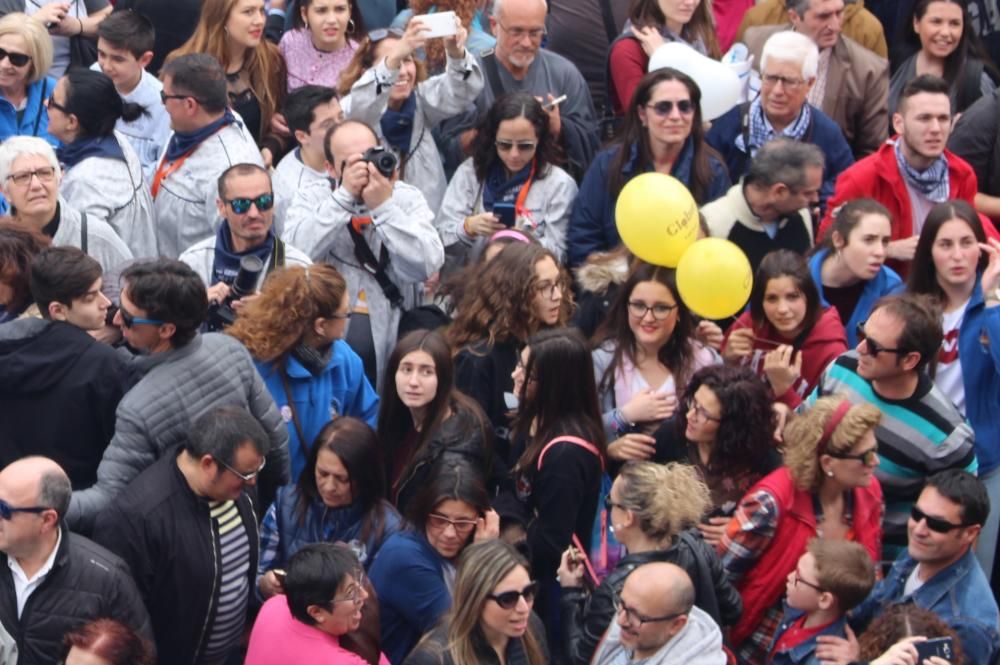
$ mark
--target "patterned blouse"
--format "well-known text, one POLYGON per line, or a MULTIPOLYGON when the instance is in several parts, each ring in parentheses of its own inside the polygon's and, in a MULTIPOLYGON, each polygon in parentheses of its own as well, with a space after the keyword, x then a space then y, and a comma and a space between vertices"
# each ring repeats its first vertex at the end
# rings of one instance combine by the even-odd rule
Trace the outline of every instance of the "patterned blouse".
POLYGON ((319 85, 336 88, 341 74, 348 64, 358 48, 358 43, 348 39, 346 46, 338 50, 330 52, 321 51, 313 45, 309 30, 303 28, 286 31, 279 44, 279 49, 284 57, 287 65, 289 92, 305 85, 319 85))

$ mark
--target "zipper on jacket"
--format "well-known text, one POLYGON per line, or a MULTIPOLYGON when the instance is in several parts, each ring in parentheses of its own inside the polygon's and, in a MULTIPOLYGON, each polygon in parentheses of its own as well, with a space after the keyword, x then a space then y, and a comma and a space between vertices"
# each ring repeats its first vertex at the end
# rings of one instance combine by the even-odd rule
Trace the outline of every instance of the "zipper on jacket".
POLYGON ((212 547, 213 575, 212 593, 203 625, 202 631, 193 656, 192 665, 197 665, 201 649, 204 645, 204 641, 212 614, 214 601, 215 601, 219 574, 214 530, 211 523, 212 518, 210 509, 208 513, 209 521, 209 534, 212 547))

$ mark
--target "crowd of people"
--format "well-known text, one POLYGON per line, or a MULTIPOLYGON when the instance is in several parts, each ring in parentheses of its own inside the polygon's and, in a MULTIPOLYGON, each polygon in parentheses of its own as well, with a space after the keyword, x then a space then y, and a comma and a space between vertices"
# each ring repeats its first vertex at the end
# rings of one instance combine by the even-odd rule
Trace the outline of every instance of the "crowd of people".
POLYGON ((1000 75, 979 0, 911 0, 890 8, 860 0, 599 0, 282 0, 0 0, 0 561, 0 665, 284 665, 662 664, 719 665, 994 665, 1000 662, 1000 509, 1000 75), (673 176, 699 206, 699 237, 726 238, 745 254, 754 276, 746 307, 724 320, 707 319, 689 306, 674 268, 644 262, 622 245, 615 205, 632 178, 648 172, 673 176), (713 112, 717 81, 655 55, 664 45, 752 70, 732 107, 713 112))

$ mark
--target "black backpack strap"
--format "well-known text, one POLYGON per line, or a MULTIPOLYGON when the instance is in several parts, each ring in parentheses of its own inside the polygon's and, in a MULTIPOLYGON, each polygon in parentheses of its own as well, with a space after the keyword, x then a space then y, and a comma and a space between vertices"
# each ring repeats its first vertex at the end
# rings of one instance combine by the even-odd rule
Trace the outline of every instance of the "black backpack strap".
POLYGON ((286 255, 286 247, 284 242, 276 236, 273 250, 271 253, 269 264, 267 272, 270 273, 277 268, 285 267, 286 255))
POLYGON ((393 307, 402 308, 403 298, 399 289, 392 281, 386 272, 389 262, 388 252, 384 245, 381 247, 380 258, 376 260, 373 251, 360 233, 354 229, 353 224, 348 224, 348 228, 354 247, 355 257, 363 268, 375 278, 385 296, 393 307))
POLYGON ((497 99, 504 94, 504 89, 500 78, 499 69, 494 50, 491 49, 481 54, 481 57, 485 74, 494 99, 497 99))
POLYGON ((81 212, 81 249, 85 254, 88 253, 88 224, 86 212, 81 212))
POLYGON ((599 0, 602 16, 603 24, 608 38, 609 44, 615 41, 618 33, 610 0, 599 0))
POLYGON ((956 102, 957 108, 953 109, 953 113, 963 111, 969 107, 973 102, 981 96, 981 81, 984 68, 984 62, 978 58, 969 57, 966 61, 960 80, 956 97, 956 102))

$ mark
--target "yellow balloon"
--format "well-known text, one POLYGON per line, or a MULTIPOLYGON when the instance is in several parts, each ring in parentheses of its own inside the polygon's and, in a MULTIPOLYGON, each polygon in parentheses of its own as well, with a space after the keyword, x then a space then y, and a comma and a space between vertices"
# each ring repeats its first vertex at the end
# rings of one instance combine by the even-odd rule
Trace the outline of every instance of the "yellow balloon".
POLYGON ((692 196, 683 183, 671 176, 659 173, 645 173, 635 177, 624 186, 616 203, 616 225, 622 241, 631 252, 648 263, 672 268, 676 267, 684 251, 696 241, 699 227, 698 208, 692 196))
POLYGON ((676 282, 680 297, 690 310, 703 317, 711 319, 722 319, 734 315, 743 309, 749 298, 753 283, 751 266, 745 254, 736 244, 722 238, 706 238, 696 241, 682 256, 676 270, 676 282))

